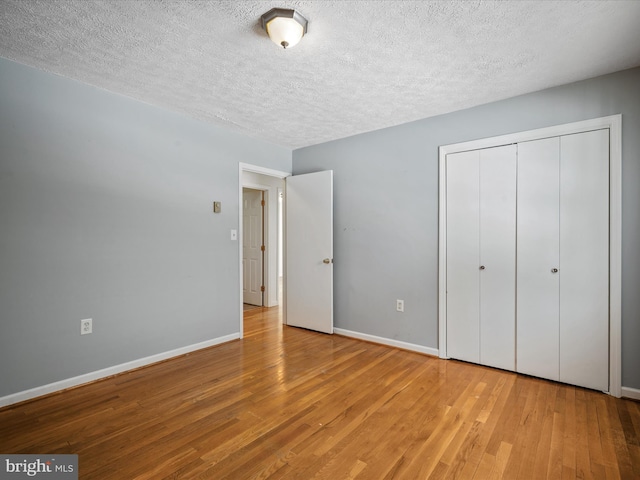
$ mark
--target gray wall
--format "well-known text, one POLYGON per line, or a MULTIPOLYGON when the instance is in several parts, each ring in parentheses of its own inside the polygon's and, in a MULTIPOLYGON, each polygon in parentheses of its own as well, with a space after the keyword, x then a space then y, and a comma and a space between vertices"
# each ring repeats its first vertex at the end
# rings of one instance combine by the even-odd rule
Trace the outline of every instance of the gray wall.
POLYGON ((622 386, 640 388, 640 215, 640 68, 617 73, 444 115, 293 151, 294 174, 334 169, 335 221, 334 269, 335 275, 335 325, 340 328, 434 348, 438 346, 437 328, 438 190, 438 146, 615 114, 623 113, 622 258, 622 386), (394 311, 396 298, 405 299, 405 314, 394 311))
POLYGON ((291 151, 224 130, 82 84, 0 59, 0 397, 90 372, 238 332, 240 309, 238 243, 230 240, 230 229, 238 229, 239 201, 239 161, 284 171, 291 170, 291 151), (93 335, 80 336, 80 319, 93 317, 93 335), (222 214, 210 213, 213 200, 222 201, 222 214))

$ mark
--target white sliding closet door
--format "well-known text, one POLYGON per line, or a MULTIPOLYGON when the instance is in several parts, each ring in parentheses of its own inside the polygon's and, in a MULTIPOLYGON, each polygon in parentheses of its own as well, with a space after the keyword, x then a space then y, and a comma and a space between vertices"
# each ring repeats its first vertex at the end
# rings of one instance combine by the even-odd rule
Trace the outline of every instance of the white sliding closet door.
POLYGON ((515 369, 515 235, 516 193, 516 146, 509 145, 447 155, 447 352, 450 357, 510 370, 515 369))
POLYGON ((574 135, 562 136, 560 140, 561 161, 560 166, 561 187, 560 192, 560 328, 559 332, 560 348, 560 381, 604 391, 608 390, 609 322, 609 130, 598 130, 574 135))
POLYGON ((559 210, 560 184, 559 166, 560 158, 560 141, 559 136, 547 139, 518 143, 518 174, 517 239, 517 371, 523 373, 559 381, 559 270, 559 233, 560 225, 559 210))

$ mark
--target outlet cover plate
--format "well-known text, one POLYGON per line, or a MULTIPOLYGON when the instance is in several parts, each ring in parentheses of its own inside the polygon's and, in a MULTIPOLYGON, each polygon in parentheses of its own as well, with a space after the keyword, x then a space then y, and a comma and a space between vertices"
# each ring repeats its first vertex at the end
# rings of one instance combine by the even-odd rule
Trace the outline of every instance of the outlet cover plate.
POLYGON ((90 317, 89 319, 85 319, 81 320, 81 335, 91 334, 92 332, 92 320, 90 317))

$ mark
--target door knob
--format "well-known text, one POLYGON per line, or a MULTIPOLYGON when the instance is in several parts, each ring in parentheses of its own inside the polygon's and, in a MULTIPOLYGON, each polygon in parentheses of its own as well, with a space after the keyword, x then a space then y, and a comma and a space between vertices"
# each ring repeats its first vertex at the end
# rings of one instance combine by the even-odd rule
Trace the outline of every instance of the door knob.
POLYGON ((558 269, 556 268, 552 268, 551 271, 553 273, 557 273, 558 271, 558 269))
POLYGON ((483 265, 478 268, 481 270, 485 270, 485 266, 483 265))
POLYGON ((323 259, 323 263, 325 264, 329 264, 332 263, 332 260, 328 258, 324 258, 326 259, 323 259))

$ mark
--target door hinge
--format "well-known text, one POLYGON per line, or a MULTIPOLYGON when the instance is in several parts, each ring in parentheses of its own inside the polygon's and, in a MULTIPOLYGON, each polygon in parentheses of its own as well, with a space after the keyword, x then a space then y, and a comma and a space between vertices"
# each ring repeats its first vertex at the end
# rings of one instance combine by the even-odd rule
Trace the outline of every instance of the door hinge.
POLYGON ((261 200, 261 206, 263 206, 264 207, 266 203, 265 204, 265 200, 261 200))
POLYGON ((265 252, 264 251, 266 250, 265 245, 261 245, 261 251, 265 252))
POLYGON ((263 292, 265 291, 265 287, 263 284, 260 288, 260 291, 263 292))

